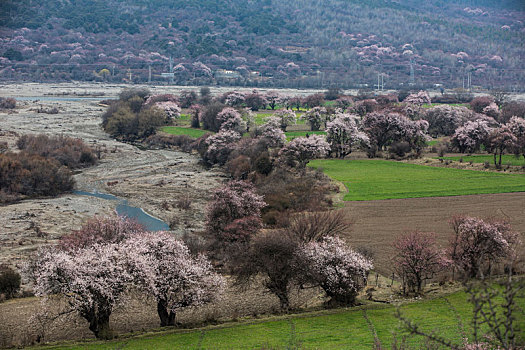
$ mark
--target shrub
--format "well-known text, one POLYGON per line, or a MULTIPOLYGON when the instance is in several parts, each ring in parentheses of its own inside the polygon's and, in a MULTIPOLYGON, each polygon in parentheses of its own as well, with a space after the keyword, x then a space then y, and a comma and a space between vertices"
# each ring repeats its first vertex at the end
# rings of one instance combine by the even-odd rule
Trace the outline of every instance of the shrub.
POLYGON ((58 245, 61 250, 72 251, 88 247, 96 244, 119 243, 134 235, 144 232, 145 228, 140 224, 134 220, 118 216, 95 216, 84 223, 81 228, 61 237, 58 245))
POLYGON ((62 164, 72 169, 94 165, 97 159, 92 148, 88 146, 81 140, 63 136, 49 136, 42 134, 36 135, 22 135, 17 141, 17 147, 27 153, 55 159, 62 164))
POLYGON ((8 266, 2 265, 0 268, 0 294, 4 294, 7 300, 16 296, 20 289, 21 283, 21 278, 20 274, 8 266))
POLYGON ((494 103, 494 98, 491 96, 481 96, 475 98, 470 102, 470 106, 474 112, 479 113, 483 113, 483 109, 493 103, 494 103))
POLYGON ((0 109, 12 109, 16 108, 16 100, 13 98, 8 98, 0 97, 0 109))
POLYGON ((150 90, 146 88, 128 88, 130 89, 125 89, 120 92, 119 95, 119 99, 122 101, 127 101, 136 96, 140 97, 143 101, 144 100, 151 94, 150 90))
POLYGON ((406 157, 404 156, 411 151, 411 147, 409 143, 405 141, 399 141, 401 142, 396 142, 391 145, 389 149, 389 153, 390 153, 392 158, 396 158, 394 157, 396 156, 400 158, 406 157))
POLYGON ((322 106, 324 103, 324 94, 320 93, 316 93, 318 94, 314 94, 306 96, 303 100, 303 102, 306 107, 311 109, 317 107, 322 106))
POLYGON ((201 115, 201 120, 203 129, 218 132, 221 124, 217 117, 220 112, 224 109, 225 105, 219 102, 215 102, 205 107, 201 115))
POLYGON ((508 122, 513 116, 515 116, 519 118, 525 118, 525 102, 519 101, 511 101, 509 102, 508 102, 503 105, 500 117, 500 121, 504 123, 508 122))
POLYGON ((55 196, 61 193, 73 190, 74 181, 70 170, 60 165, 56 160, 42 157, 37 155, 32 155, 25 152, 18 153, 8 153, 0 154, 0 188, 2 189, 3 199, 9 201, 19 199, 25 197, 55 196))
POLYGON ((327 211, 301 212, 293 215, 290 221, 290 225, 287 229, 291 236, 303 243, 308 243, 316 241, 320 241, 329 236, 339 236, 347 232, 350 226, 347 221, 343 210, 329 210, 327 211))

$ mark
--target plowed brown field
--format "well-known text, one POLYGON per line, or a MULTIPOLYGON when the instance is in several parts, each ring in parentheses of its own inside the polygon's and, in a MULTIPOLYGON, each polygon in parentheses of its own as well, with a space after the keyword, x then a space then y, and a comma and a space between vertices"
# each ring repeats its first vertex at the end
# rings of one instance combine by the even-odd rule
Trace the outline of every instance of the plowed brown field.
POLYGON ((418 230, 435 233, 438 243, 445 246, 452 231, 449 221, 453 215, 463 214, 481 217, 494 217, 507 220, 511 223, 513 229, 525 235, 525 193, 506 193, 504 194, 472 195, 464 196, 382 200, 353 202, 345 202, 344 210, 353 223, 353 228, 346 238, 353 247, 366 247, 374 253, 375 264, 380 273, 385 274, 390 273, 390 260, 394 251, 391 246, 396 236, 407 231, 418 230))

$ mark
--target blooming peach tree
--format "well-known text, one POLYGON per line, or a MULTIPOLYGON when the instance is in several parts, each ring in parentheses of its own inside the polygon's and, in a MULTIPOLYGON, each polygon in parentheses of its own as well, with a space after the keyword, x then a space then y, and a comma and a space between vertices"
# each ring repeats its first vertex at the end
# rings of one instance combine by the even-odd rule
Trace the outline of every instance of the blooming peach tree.
POLYGON ((327 132, 327 141, 330 145, 332 155, 339 158, 343 158, 352 152, 355 147, 369 147, 369 139, 367 135, 358 129, 356 122, 356 118, 360 118, 357 115, 338 114, 335 119, 327 123, 326 134, 327 132))
POLYGON ((300 260, 304 270, 304 277, 307 283, 321 287, 333 303, 345 305, 354 305, 357 294, 366 286, 368 273, 373 267, 372 261, 348 247, 344 241, 338 237, 326 237, 320 241, 313 241, 305 245, 299 250, 300 260))
POLYGON ((325 157, 330 150, 330 146, 325 140, 324 136, 314 134, 307 137, 299 137, 294 139, 285 145, 279 152, 279 161, 291 167, 296 167, 300 169, 304 169, 309 161, 313 159, 325 157))
POLYGON ((486 221, 475 217, 459 216, 452 219, 451 224, 455 234, 450 239, 449 256, 455 266, 465 273, 467 277, 474 278, 483 273, 483 268, 488 264, 492 264, 511 256, 514 252, 514 248, 520 241, 519 234, 513 231, 508 223, 500 221, 486 221))
POLYGON ((97 338, 108 339, 112 337, 112 333, 109 323, 110 316, 115 306, 120 303, 128 285, 133 279, 129 271, 129 260, 118 242, 110 244, 97 244, 70 252, 56 249, 50 249, 41 253, 33 271, 35 278, 35 285, 34 289, 37 296, 48 296, 60 294, 66 298, 71 308, 89 322, 89 328, 97 338))
POLYGON ((257 194, 254 187, 251 183, 244 181, 232 181, 224 186, 216 190, 207 209, 207 221, 206 225, 209 232, 219 240, 232 242, 249 240, 262 226, 261 215, 261 209, 267 204, 263 201, 263 197, 257 194))
POLYGON ((281 129, 285 132, 287 127, 292 124, 296 124, 297 120, 297 116, 292 110, 288 110, 284 109, 286 110, 280 110, 275 113, 274 116, 279 119, 281 129))
POLYGON ((138 286, 148 294, 153 296, 157 303, 157 310, 160 320, 161 326, 175 326, 176 312, 185 308, 199 306, 216 300, 224 288, 224 279, 214 271, 210 263, 204 255, 193 257, 185 244, 167 232, 149 232, 140 235, 136 235, 127 240, 123 248, 131 258, 137 261, 132 265, 136 269, 132 272, 132 276, 138 286))

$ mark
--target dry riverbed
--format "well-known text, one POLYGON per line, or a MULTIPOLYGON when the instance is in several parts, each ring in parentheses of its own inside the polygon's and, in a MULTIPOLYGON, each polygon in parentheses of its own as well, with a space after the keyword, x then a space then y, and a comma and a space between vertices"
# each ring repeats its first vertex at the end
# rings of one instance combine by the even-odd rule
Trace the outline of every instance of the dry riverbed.
MULTIPOLYGON (((121 87, 117 86, 107 91, 96 84, 79 87, 69 84, 57 86, 33 84, 15 84, 1 87, 1 96, 32 96, 30 100, 18 100, 16 111, 10 112, 0 111, 0 141, 7 141, 13 149, 18 135, 33 133, 43 133, 81 138, 90 145, 102 148, 102 159, 98 165, 82 170, 75 175, 76 189, 86 191, 97 191, 110 193, 127 200, 130 205, 142 208, 148 213, 168 223, 174 223, 174 229, 177 233, 194 232, 203 228, 205 206, 213 188, 218 187, 224 179, 224 174, 219 169, 206 169, 199 162, 198 156, 176 151, 158 150, 145 150, 111 139, 100 129, 100 116, 105 108, 98 105, 98 99, 57 100, 48 96, 73 97, 77 95, 95 95, 105 91, 105 95, 101 99, 117 94, 121 87), (192 201, 190 209, 179 209, 175 206, 180 198, 188 198, 192 201), (39 107, 59 109, 59 114, 36 113, 39 107)), ((117 202, 94 197, 71 194, 67 194, 56 198, 32 199, 0 207, 0 262, 19 266, 22 261, 40 245, 52 242, 61 236, 79 227, 87 219, 95 215, 104 215, 114 212, 117 202)))

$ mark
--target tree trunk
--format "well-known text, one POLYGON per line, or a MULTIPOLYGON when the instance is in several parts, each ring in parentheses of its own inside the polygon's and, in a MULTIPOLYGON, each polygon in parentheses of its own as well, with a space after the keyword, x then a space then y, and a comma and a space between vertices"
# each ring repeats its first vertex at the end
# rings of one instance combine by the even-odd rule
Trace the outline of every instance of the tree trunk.
POLYGON ((166 302, 161 300, 162 301, 158 301, 157 305, 157 309, 158 313, 161 323, 161 327, 171 326, 175 326, 175 321, 176 313, 172 311, 168 311, 167 304, 166 302))
POLYGON ((105 340, 113 338, 113 333, 109 325, 109 320, 110 314, 95 315, 91 320, 88 320, 90 324, 89 328, 94 334, 96 338, 101 339, 105 339, 105 340))

